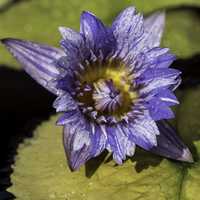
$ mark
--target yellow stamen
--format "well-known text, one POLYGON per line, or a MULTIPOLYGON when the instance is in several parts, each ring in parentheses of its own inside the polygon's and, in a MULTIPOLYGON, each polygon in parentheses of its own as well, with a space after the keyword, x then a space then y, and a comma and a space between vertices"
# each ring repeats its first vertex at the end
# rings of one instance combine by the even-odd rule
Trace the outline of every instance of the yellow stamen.
MULTIPOLYGON (((119 90, 122 95, 122 106, 121 106, 116 110, 112 113, 109 113, 118 118, 120 118, 130 110, 130 107, 138 97, 138 96, 137 92, 132 90, 131 81, 132 83, 133 75, 129 75, 127 68, 126 68, 125 64, 120 61, 114 60, 115 61, 110 60, 109 62, 105 63, 100 63, 97 61, 96 63, 92 63, 83 73, 80 78, 80 80, 82 84, 86 83, 90 84, 94 86, 100 81, 105 80, 112 80, 115 87, 119 90)), ((94 102, 93 99, 89 100, 87 95, 87 98, 82 97, 81 101, 85 101, 84 103, 94 102)), ((92 97, 92 95, 89 96, 92 97)))

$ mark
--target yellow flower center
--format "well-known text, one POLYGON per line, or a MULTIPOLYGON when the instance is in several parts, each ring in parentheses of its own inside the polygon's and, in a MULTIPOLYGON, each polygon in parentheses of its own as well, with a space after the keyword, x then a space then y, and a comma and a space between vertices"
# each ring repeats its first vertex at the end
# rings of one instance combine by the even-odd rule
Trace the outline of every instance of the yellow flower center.
POLYGON ((78 101, 89 107, 94 109, 97 113, 97 116, 113 116, 118 121, 131 110, 131 107, 138 98, 137 91, 133 87, 132 82, 134 77, 132 73, 128 71, 128 69, 125 64, 118 60, 111 60, 102 63, 98 61, 88 64, 83 72, 80 73, 78 78, 81 86, 79 92, 82 95, 78 95, 78 101), (87 85, 91 86, 91 90, 85 91, 84 89, 87 85))

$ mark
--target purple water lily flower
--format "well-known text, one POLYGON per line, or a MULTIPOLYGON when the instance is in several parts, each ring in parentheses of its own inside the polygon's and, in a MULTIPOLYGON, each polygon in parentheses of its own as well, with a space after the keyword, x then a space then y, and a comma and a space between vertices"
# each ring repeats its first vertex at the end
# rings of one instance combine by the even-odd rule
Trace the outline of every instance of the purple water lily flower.
POLYGON ((69 165, 72 170, 76 170, 89 159, 97 156, 105 149, 113 153, 113 159, 120 165, 126 157, 134 155, 136 145, 169 158, 185 161, 192 162, 192 157, 188 148, 183 144, 174 131, 164 119, 169 119, 175 116, 169 107, 179 103, 173 92, 180 83, 180 71, 168 67, 175 59, 174 55, 170 53, 169 49, 159 47, 165 21, 165 14, 161 12, 156 13, 144 20, 141 14, 137 13, 134 7, 129 7, 120 13, 110 27, 106 27, 96 16, 88 12, 83 12, 81 16, 80 29, 80 33, 65 27, 59 28, 63 38, 60 42, 62 49, 59 49, 45 45, 17 39, 3 39, 2 42, 19 62, 23 65, 26 72, 41 85, 57 96, 53 105, 57 112, 65 113, 58 119, 57 124, 64 126, 64 133, 63 137, 65 149, 69 165))

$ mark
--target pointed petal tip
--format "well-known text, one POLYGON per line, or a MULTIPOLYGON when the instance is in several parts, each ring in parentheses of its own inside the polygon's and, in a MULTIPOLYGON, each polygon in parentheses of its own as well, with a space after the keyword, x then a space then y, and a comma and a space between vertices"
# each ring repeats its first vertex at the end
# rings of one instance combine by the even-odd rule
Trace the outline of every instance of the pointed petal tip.
POLYGON ((61 33, 65 30, 65 27, 63 26, 59 26, 58 29, 61 33))
POLYGON ((60 26, 59 25, 58 30, 63 37, 66 38, 66 30, 67 28, 63 26, 60 26))
POLYGON ((177 134, 176 130, 168 121, 164 120, 157 122, 158 127, 160 131, 160 135, 157 138, 158 145, 151 150, 152 152, 170 159, 175 160, 191 163, 195 162, 194 161, 191 153, 189 149, 182 141, 177 134))
POLYGON ((156 12, 155 12, 150 15, 149 17, 151 17, 151 16, 156 18, 157 19, 164 21, 165 21, 166 15, 166 14, 165 10, 161 10, 156 12))
POLYGON ((5 45, 6 45, 13 40, 17 40, 13 38, 2 38, 1 40, 0 38, 0 42, 5 45))
POLYGON ((60 76, 60 72, 58 69, 55 65, 55 61, 60 58, 64 55, 63 51, 57 48, 46 45, 33 42, 21 39, 9 38, 4 38, 0 40, 1 42, 21 65, 26 72, 41 85, 45 88, 51 92, 56 95, 58 95, 58 89, 51 84, 49 83, 53 80, 55 80, 60 76))
POLYGON ((77 172, 75 171, 79 170, 80 167, 74 166, 72 164, 68 163, 68 166, 71 172, 77 172))
POLYGON ((79 170, 81 166, 82 165, 76 165, 76 163, 73 163, 69 158, 66 153, 66 159, 67 157, 66 163, 67 163, 66 167, 68 167, 68 168, 71 172, 75 172, 79 170))
POLYGON ((131 12, 135 13, 136 12, 136 8, 133 6, 130 6, 126 7, 126 8, 121 11, 123 12, 131 12))
POLYGON ((1 40, 0 38, 0 42, 4 44, 5 42, 6 44, 7 38, 2 38, 1 40))
POLYGON ((81 14, 81 15, 84 14, 91 13, 89 11, 83 10, 81 14))
POLYGON ((81 163, 82 162, 73 161, 72 157, 71 160, 67 155, 67 157, 68 163, 67 161, 68 165, 68 166, 71 172, 75 172, 79 170, 87 161, 86 159, 85 162, 81 163))
POLYGON ((178 160, 190 163, 194 163, 194 160, 192 155, 189 149, 188 148, 184 148, 186 149, 183 149, 183 153, 182 156, 177 159, 178 160))
POLYGON ((4 38, 0 39, 0 42, 4 44, 6 44, 11 43, 17 41, 23 41, 25 40, 14 38, 13 38, 7 37, 9 38, 4 38))
POLYGON ((81 17, 85 17, 90 16, 96 17, 95 14, 91 13, 93 12, 87 11, 82 11, 81 16, 81 17))
POLYGON ((150 15, 146 18, 146 22, 147 22, 151 25, 153 23, 160 24, 160 26, 164 26, 165 25, 166 13, 165 11, 159 11, 155 12, 150 15))
POLYGON ((14 57, 15 57, 13 48, 17 45, 14 45, 18 42, 25 42, 23 40, 14 38, 2 38, 1 40, 0 38, 0 43, 2 43, 14 57))
POLYGON ((158 16, 165 18, 166 17, 166 13, 165 10, 161 10, 163 11, 157 11, 155 14, 158 16))
POLYGON ((166 16, 166 12, 164 11, 159 11, 155 13, 155 16, 158 21, 163 25, 163 29, 165 25, 166 16))
POLYGON ((162 19, 164 24, 165 24, 166 16, 166 12, 164 11, 160 11, 160 14, 159 14, 162 19))

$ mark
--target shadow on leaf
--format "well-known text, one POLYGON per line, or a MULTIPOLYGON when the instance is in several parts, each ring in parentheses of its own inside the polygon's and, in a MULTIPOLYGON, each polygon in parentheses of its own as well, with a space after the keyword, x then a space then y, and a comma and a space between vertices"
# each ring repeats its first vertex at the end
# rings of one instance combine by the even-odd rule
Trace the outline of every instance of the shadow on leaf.
POLYGON ((18 144, 22 142, 24 138, 32 137, 32 131, 44 120, 48 118, 51 113, 53 113, 52 104, 54 96, 41 87, 30 78, 22 71, 13 70, 7 66, 0 66, 0 91, 1 95, 0 102, 0 122, 1 126, 0 145, 1 150, 0 151, 1 158, 0 163, 0 192, 0 199, 10 199, 11 195, 5 192, 6 188, 11 185, 10 181, 9 176, 12 172, 11 166, 14 162, 14 157, 17 152, 16 152, 18 144))
POLYGON ((86 177, 91 178, 93 174, 97 171, 100 166, 105 160, 108 154, 108 153, 109 152, 105 151, 98 156, 98 157, 91 159, 88 161, 87 162, 85 165, 85 173, 86 177))

